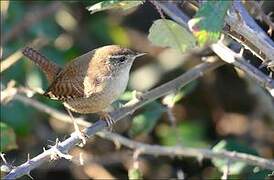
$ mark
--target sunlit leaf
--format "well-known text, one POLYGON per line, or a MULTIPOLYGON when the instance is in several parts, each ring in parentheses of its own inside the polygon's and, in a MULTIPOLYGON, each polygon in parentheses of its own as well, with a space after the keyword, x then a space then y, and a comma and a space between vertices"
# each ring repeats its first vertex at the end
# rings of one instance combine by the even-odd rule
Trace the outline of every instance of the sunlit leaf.
POLYGON ((170 20, 160 19, 156 20, 150 28, 148 38, 153 44, 158 46, 165 47, 170 47, 178 50, 183 53, 186 50, 195 46, 195 39, 191 33, 186 30, 186 29, 175 22, 170 20))
POLYGON ((131 168, 130 170, 129 168, 128 175, 129 179, 132 180, 136 180, 143 179, 142 176, 142 174, 140 170, 136 168, 131 168))
POLYGON ((212 43, 217 41, 219 39, 224 23, 224 19, 227 11, 231 5, 232 1, 214 0, 216 1, 206 1, 206 2, 202 4, 202 6, 196 14, 194 18, 189 21, 189 24, 190 28, 197 39, 200 46, 201 45, 202 46, 208 43, 212 43))
POLYGON ((145 1, 139 0, 130 0, 126 1, 120 0, 107 0, 109 1, 104 1, 100 2, 86 8, 92 13, 90 14, 92 14, 97 12, 106 10, 111 9, 115 9, 120 8, 124 10, 128 10, 129 9, 137 6, 142 4, 145 1))
POLYGON ((140 113, 139 115, 135 116, 133 120, 131 130, 130 128, 129 133, 131 136, 135 136, 138 135, 142 133, 148 133, 152 130, 164 111, 164 109, 161 104, 160 104, 156 102, 152 102, 146 106, 144 112, 140 113))
MULTIPOLYGON (((245 145, 244 145, 232 140, 222 140, 211 149, 215 152, 220 152, 223 150, 235 151, 250 154, 257 155, 256 151, 252 149, 245 145)), ((242 162, 232 161, 234 162, 229 162, 229 172, 231 175, 235 174, 239 174, 246 168, 247 164, 243 162, 242 162)), ((226 167, 228 162, 227 159, 223 159, 216 158, 212 159, 213 164, 218 168, 220 172, 223 172, 226 167)))
POLYGON ((17 147, 16 140, 16 136, 12 128, 7 125, 7 124, 0 122, 0 126, 1 134, 0 138, 1 142, 0 151, 3 152, 8 151, 14 149, 18 148, 17 147))

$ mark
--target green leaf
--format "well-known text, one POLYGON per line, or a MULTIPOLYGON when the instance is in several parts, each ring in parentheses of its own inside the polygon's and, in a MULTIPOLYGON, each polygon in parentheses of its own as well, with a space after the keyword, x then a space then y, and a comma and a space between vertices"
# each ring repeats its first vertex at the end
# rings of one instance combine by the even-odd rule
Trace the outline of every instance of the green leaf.
POLYGON ((224 23, 224 19, 227 11, 231 5, 233 1, 214 0, 216 1, 209 1, 205 2, 196 14, 194 18, 189 21, 189 24, 190 28, 197 39, 200 46, 202 46, 209 43, 213 43, 217 41, 219 39, 224 23))
POLYGON ((132 124, 132 126, 129 131, 129 135, 132 136, 136 136, 142 133, 146 133, 145 134, 152 132, 151 131, 154 127, 164 111, 164 109, 161 104, 160 104, 156 102, 152 102, 146 106, 144 112, 134 117, 132 124))
MULTIPOLYGON (((215 152, 220 152, 224 150, 241 152, 244 153, 250 154, 257 155, 257 152, 254 150, 245 145, 239 143, 233 140, 222 140, 211 149, 215 152)), ((233 175, 240 174, 247 166, 247 164, 243 162, 242 162, 232 161, 234 162, 229 162, 229 171, 231 175, 233 175)), ((219 171, 223 172, 224 168, 226 168, 228 160, 226 159, 213 158, 212 161, 215 166, 219 169, 219 171)))
POLYGON ((104 1, 100 2, 86 8, 92 13, 90 14, 92 14, 97 12, 106 10, 111 9, 116 9, 120 8, 124 10, 128 10, 129 9, 137 6, 142 4, 145 1, 139 0, 124 1, 122 0, 107 0, 109 1, 104 1))
POLYGON ((183 27, 171 20, 159 19, 160 20, 156 20, 150 28, 148 38, 153 44, 158 46, 165 47, 170 47, 178 50, 182 53, 186 50, 195 46, 195 39, 191 33, 189 32, 183 27))
POLYGON ((136 180, 143 179, 142 176, 142 174, 140 170, 136 168, 133 168, 128 171, 128 176, 130 180, 136 180))
POLYGON ((14 149, 18 148, 17 147, 16 140, 16 136, 12 128, 7 125, 7 124, 0 122, 1 135, 0 138, 1 142, 0 151, 3 152, 8 151, 14 149))

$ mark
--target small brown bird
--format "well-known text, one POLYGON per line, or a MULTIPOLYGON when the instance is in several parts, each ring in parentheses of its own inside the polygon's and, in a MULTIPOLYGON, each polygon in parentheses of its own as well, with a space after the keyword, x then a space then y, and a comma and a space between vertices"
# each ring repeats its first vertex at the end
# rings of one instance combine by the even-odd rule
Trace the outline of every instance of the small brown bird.
MULTIPOLYGON (((91 51, 81 56, 74 59, 63 68, 60 67, 56 64, 49 60, 34 49, 27 47, 23 49, 22 53, 36 64, 44 73, 46 75, 50 85, 45 94, 52 99, 61 100, 66 108, 75 112, 83 114, 90 113, 98 113, 107 117, 105 111, 125 90, 128 82, 130 70, 134 60, 138 57, 143 55, 146 53, 139 53, 132 50, 115 45, 108 45, 91 51)), ((74 119, 75 128, 79 131, 79 129, 74 119)), ((107 121, 108 125, 111 125, 112 121, 107 121)))

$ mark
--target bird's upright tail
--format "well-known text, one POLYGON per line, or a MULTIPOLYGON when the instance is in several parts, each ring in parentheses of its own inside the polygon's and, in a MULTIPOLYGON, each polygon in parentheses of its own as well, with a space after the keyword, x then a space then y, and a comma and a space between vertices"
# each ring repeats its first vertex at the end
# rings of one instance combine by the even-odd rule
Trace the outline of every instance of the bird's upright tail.
POLYGON ((57 75, 60 71, 62 69, 58 65, 51 61, 47 58, 44 56, 39 52, 30 47, 25 47, 22 51, 23 55, 30 59, 32 61, 43 71, 47 78, 50 84, 51 83, 52 83, 54 79, 55 79, 57 75))

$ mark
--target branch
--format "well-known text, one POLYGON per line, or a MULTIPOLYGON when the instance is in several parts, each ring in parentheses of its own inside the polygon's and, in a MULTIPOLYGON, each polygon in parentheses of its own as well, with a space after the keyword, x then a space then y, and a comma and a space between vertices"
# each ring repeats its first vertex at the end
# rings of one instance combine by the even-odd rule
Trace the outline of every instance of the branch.
POLYGON ((254 14, 256 17, 255 18, 260 20, 266 23, 267 24, 269 29, 268 28, 268 33, 271 37, 272 34, 273 29, 274 31, 274 24, 271 19, 271 16, 273 12, 270 12, 267 16, 264 12, 262 8, 263 2, 265 1, 260 1, 260 3, 256 2, 258 1, 251 0, 249 1, 244 2, 248 4, 251 6, 250 11, 252 11, 251 14, 254 14))
MULTIPOLYGON (((206 62, 196 66, 182 75, 173 80, 162 85, 146 93, 141 95, 139 98, 135 98, 129 102, 122 108, 116 111, 110 113, 111 117, 115 123, 126 116, 131 114, 141 107, 148 103, 153 101, 173 91, 175 91, 192 81, 203 75, 205 73, 211 71, 215 69, 223 64, 223 62, 216 59, 212 62, 206 62)), ((4 179, 14 179, 30 173, 30 171, 38 167, 44 163, 50 160, 54 160, 59 157, 70 158, 66 153, 82 141, 76 133, 72 133, 71 136, 62 142, 58 142, 55 146, 47 150, 12 170, 4 179)), ((97 122, 82 131, 89 137, 94 135, 98 132, 102 130, 107 127, 106 121, 98 120, 97 122)))
MULTIPOLYGON (((158 155, 167 156, 183 156, 187 157, 208 158, 208 159, 217 158, 228 159, 232 161, 241 161, 246 163, 250 165, 258 166, 264 168, 272 170, 274 169, 274 162, 270 160, 247 154, 243 153, 224 151, 219 152, 215 152, 209 149, 199 148, 190 148, 177 146, 173 147, 165 147, 158 145, 150 145, 134 141, 124 137, 118 134, 105 131, 96 134, 103 138, 123 145, 127 147, 138 151, 143 154, 148 154, 156 156, 158 155)), ((19 94, 16 94, 14 98, 24 103, 50 115, 56 118, 65 122, 72 123, 69 116, 65 114, 55 110, 42 103, 19 94)), ((86 127, 91 126, 91 123, 83 120, 82 118, 77 119, 79 125, 86 127)), ((38 157, 41 158, 45 156, 52 156, 52 153, 55 153, 56 150, 52 150, 48 152, 43 156, 38 157)), ((26 170, 24 172, 28 172, 31 170, 26 170)), ((33 165, 33 159, 28 163, 32 162, 33 165)))
MULTIPOLYGON (((220 43, 215 44, 210 47, 214 47, 214 50, 212 49, 221 59, 229 63, 230 63, 244 71, 246 74, 260 84, 260 85, 268 90, 273 97, 274 95, 273 80, 261 72, 237 54, 220 43), (224 56, 222 51, 223 49, 228 57, 224 56)), ((257 48, 262 50, 261 46, 265 46, 263 49, 267 49, 267 53, 269 50, 269 55, 274 54, 274 47, 273 43, 265 33, 260 28, 257 24, 252 26, 249 23, 247 27, 239 26, 239 29, 233 29, 239 33, 248 27, 250 31, 255 31, 249 28, 254 27, 258 31, 250 34, 248 32, 246 39, 250 36, 252 36, 250 40, 252 42, 259 42, 257 48), (259 33, 264 35, 258 36, 253 35, 259 33), (258 38, 258 40, 254 41, 253 38, 258 38), (264 38, 260 39, 259 38, 264 38)), ((157 1, 153 1, 158 5, 174 20, 183 26, 188 23, 185 20, 185 16, 183 12, 176 6, 170 6, 171 2, 157 1)), ((230 25, 234 25, 230 27, 235 27, 240 24, 239 20, 236 17, 233 17, 237 15, 233 14, 226 17, 229 21, 232 17, 234 21, 231 20, 230 25)), ((235 1, 237 5, 237 7, 241 5, 239 1, 235 1)), ((253 19, 247 14, 252 20, 248 21, 248 22, 253 22, 253 19)), ((241 11, 242 13, 246 11, 241 11)), ((187 26, 184 27, 188 28, 187 26)))
POLYGON ((266 62, 270 67, 274 66, 274 43, 271 39, 262 29, 253 19, 245 9, 240 1, 234 1, 234 2, 231 9, 227 15, 225 19, 225 22, 229 25, 231 30, 236 32, 241 37, 234 36, 234 34, 230 34, 231 36, 242 44, 247 48, 250 50, 265 63, 266 62))
POLYGON ((134 141, 124 137, 118 134, 107 132, 105 132, 103 137, 110 140, 115 139, 115 140, 123 145, 132 149, 137 149, 143 154, 148 154, 157 156, 161 155, 170 156, 180 156, 189 157, 206 158, 210 159, 214 158, 227 159, 235 161, 241 161, 247 163, 247 164, 262 167, 266 169, 273 170, 274 170, 274 162, 273 160, 269 160, 256 156, 248 154, 236 152, 233 152, 224 150, 220 152, 215 152, 209 149, 199 148, 179 147, 181 146, 166 147, 158 145, 150 145, 134 141))

